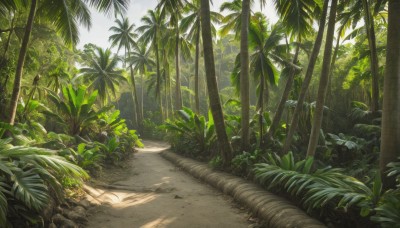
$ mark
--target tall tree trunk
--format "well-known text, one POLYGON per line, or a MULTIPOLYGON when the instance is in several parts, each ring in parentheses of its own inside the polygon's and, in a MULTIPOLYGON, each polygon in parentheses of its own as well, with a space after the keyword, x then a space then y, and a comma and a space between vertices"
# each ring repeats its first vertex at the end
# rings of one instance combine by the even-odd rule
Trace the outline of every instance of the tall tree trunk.
POLYGON ((396 0, 389 0, 388 15, 387 41, 386 64, 386 71, 384 81, 384 93, 382 122, 381 141, 380 164, 380 169, 383 182, 385 189, 395 187, 395 181, 394 177, 389 178, 386 176, 387 164, 395 161, 400 155, 400 74, 400 42, 399 44, 400 36, 400 1, 396 0))
POLYGON ((229 167, 232 157, 232 148, 228 139, 225 127, 223 112, 219 95, 217 82, 215 72, 215 67, 212 36, 211 28, 210 11, 209 0, 201 0, 201 13, 202 35, 204 55, 204 61, 206 73, 206 79, 209 96, 209 101, 212 114, 214 121, 218 143, 222 159, 223 159, 224 167, 229 167))
POLYGON ((167 78, 168 80, 169 69, 164 69, 164 74, 165 72, 164 79, 164 96, 166 111, 165 110, 166 118, 167 119, 168 119, 170 115, 168 114, 173 113, 172 106, 171 104, 171 108, 168 102, 168 83, 167 78))
MULTIPOLYGON (((265 90, 264 88, 265 84, 264 71, 263 69, 261 70, 260 85, 259 93, 258 104, 259 123, 260 136, 259 134, 259 147, 262 147, 264 143, 263 142, 263 137, 264 133, 263 122, 264 104, 265 103, 264 100, 265 90)), ((263 67, 263 64, 261 64, 261 67, 263 67)))
POLYGON ((342 32, 343 27, 341 27, 337 34, 336 43, 336 45, 333 53, 331 62, 330 71, 329 75, 330 75, 329 79, 328 92, 328 108, 330 103, 329 101, 333 100, 332 99, 331 93, 332 88, 332 84, 331 83, 334 71, 334 69, 338 55, 339 50, 340 46, 340 35, 342 32))
POLYGON ((194 85, 195 89, 195 110, 198 115, 200 112, 200 108, 199 89, 199 64, 200 40, 200 28, 198 28, 198 32, 196 35, 196 47, 195 54, 195 81, 194 85))
POLYGON ((140 108, 138 100, 136 85, 132 65, 130 65, 130 73, 132 85, 132 91, 134 98, 135 107, 136 115, 135 114, 137 126, 140 129, 142 129, 143 119, 140 108))
POLYGON ((322 122, 324 105, 329 77, 331 62, 332 49, 335 29, 336 16, 337 4, 338 0, 332 0, 329 17, 328 27, 326 40, 322 67, 318 92, 316 105, 311 132, 307 153, 307 157, 314 156, 318 141, 322 122))
POLYGON ((249 81, 249 64, 248 41, 248 37, 250 14, 250 0, 243 0, 242 3, 241 28, 240 58, 241 63, 240 76, 240 87, 241 107, 242 105, 241 112, 241 149, 244 151, 248 151, 250 142, 249 126, 250 108, 249 81))
POLYGON ((328 8, 329 0, 325 0, 324 3, 323 9, 319 23, 319 27, 317 36, 314 45, 310 58, 310 59, 305 76, 298 99, 291 121, 291 124, 287 127, 289 127, 289 131, 286 138, 283 149, 282 154, 286 154, 289 151, 294 133, 296 132, 299 120, 300 113, 302 112, 303 106, 310 82, 311 82, 312 77, 316 61, 319 54, 320 48, 322 44, 325 27, 327 12, 328 8))
MULTIPOLYGON (((332 57, 329 76, 328 87, 327 95, 326 106, 330 107, 332 106, 332 102, 334 98, 333 94, 332 93, 332 84, 334 72, 334 70, 340 46, 340 34, 341 34, 344 27, 342 26, 337 33, 336 44, 332 57)), ((331 117, 332 112, 327 112, 326 119, 330 121, 331 117)), ((330 129, 332 123, 327 121, 326 125, 326 129, 330 129)))
MULTIPOLYGON (((171 108, 171 110, 174 110, 173 94, 172 90, 173 91, 171 80, 171 76, 172 75, 168 74, 168 89, 169 97, 169 101, 171 108)), ((171 115, 172 120, 174 117, 174 115, 171 115)), ((168 67, 169 69, 169 66, 168 67)))
MULTIPOLYGON (((267 134, 267 140, 271 139, 273 137, 278 126, 284 111, 285 105, 290 93, 296 72, 297 71, 293 68, 292 68, 289 73, 287 81, 282 95, 280 101, 278 105, 273 119, 271 125, 267 134)), ((292 62, 294 64, 296 64, 298 60, 299 50, 300 52, 300 47, 301 46, 297 45, 294 56, 292 62)))
POLYGON ((377 52, 376 43, 376 39, 374 25, 374 20, 372 14, 371 14, 369 5, 368 0, 362 0, 364 12, 364 19, 370 52, 370 62, 372 78, 372 97, 370 109, 373 113, 374 112, 378 111, 379 107, 379 66, 377 52))
POLYGON ((176 76, 176 95, 175 93, 176 104, 175 106, 176 110, 181 110, 182 108, 182 98, 181 91, 180 72, 180 54, 179 47, 180 35, 178 25, 176 25, 176 35, 175 54, 175 58, 176 76))
POLYGON ((163 114, 163 109, 161 95, 161 86, 160 88, 161 80, 160 63, 159 55, 158 40, 157 31, 155 32, 154 41, 154 45, 156 57, 156 63, 157 77, 156 94, 156 98, 158 95, 160 105, 160 109, 161 121, 165 120, 164 119, 163 114))
POLYGON ((140 106, 141 104, 141 110, 140 108, 142 118, 144 118, 144 74, 145 76, 147 71, 146 66, 143 66, 143 71, 141 75, 141 102, 140 106))
POLYGON ((14 124, 17 106, 21 87, 21 85, 23 70, 26 54, 28 49, 28 45, 30 38, 31 33, 35 16, 37 3, 37 0, 32 0, 31 3, 29 15, 27 20, 27 24, 25 28, 25 31, 20 50, 18 60, 15 77, 13 90, 10 102, 8 124, 9 122, 12 126, 14 124))

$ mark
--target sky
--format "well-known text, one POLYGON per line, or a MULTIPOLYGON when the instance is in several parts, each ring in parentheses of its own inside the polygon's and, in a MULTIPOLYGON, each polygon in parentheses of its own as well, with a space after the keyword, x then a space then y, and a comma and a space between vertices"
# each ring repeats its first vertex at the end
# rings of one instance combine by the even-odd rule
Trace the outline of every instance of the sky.
MULTIPOLYGON (((88 43, 92 43, 97 45, 103 48, 108 48, 110 45, 108 38, 112 33, 107 30, 114 25, 114 18, 99 13, 94 10, 91 10, 92 22, 92 26, 89 31, 84 27, 80 26, 80 41, 78 45, 79 49, 83 48, 84 44, 88 43)), ((136 27, 140 26, 140 19, 146 14, 148 10, 155 8, 159 0, 131 0, 128 11, 125 13, 129 17, 130 23, 134 23, 136 27)), ((266 14, 268 19, 272 22, 277 21, 277 16, 273 9, 272 5, 268 5, 261 11, 266 14)), ((219 11, 219 8, 222 3, 226 1, 223 0, 213 0, 213 4, 210 8, 215 11, 219 11)), ((253 11, 260 11, 259 4, 256 3, 252 8, 253 11)))

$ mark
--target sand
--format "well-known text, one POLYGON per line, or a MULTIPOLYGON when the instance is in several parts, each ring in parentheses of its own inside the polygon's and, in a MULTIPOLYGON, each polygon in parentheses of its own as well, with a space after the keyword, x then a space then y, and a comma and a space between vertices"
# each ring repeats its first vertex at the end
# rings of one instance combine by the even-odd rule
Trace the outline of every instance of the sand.
POLYGON ((168 145, 162 142, 144 141, 145 148, 141 149, 128 161, 123 169, 107 173, 105 180, 94 182, 91 187, 87 186, 86 190, 100 206, 90 209, 88 218, 89 222, 87 227, 97 228, 102 227, 112 228, 129 227, 147 228, 154 227, 162 228, 166 227, 175 228, 205 228, 209 227, 228 228, 254 227, 249 215, 245 209, 233 202, 231 197, 225 196, 220 192, 185 173, 171 163, 160 157, 159 152, 168 149, 168 145))

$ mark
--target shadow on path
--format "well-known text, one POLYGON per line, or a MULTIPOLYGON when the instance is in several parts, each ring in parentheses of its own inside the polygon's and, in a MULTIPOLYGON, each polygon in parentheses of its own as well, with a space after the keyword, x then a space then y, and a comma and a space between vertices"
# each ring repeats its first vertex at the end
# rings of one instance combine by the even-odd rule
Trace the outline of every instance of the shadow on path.
POLYGON ((236 228, 247 227, 251 224, 247 221, 248 215, 243 209, 239 209, 236 204, 232 203, 231 198, 226 196, 186 174, 169 162, 160 157, 159 153, 169 148, 168 144, 161 142, 144 140, 145 148, 139 150, 132 160, 126 171, 131 174, 128 178, 114 182, 110 186, 96 187, 86 186, 86 191, 93 197, 92 201, 96 201, 101 204, 90 211, 88 227, 108 227, 112 228, 127 227, 157 227, 186 228, 201 227, 236 228))

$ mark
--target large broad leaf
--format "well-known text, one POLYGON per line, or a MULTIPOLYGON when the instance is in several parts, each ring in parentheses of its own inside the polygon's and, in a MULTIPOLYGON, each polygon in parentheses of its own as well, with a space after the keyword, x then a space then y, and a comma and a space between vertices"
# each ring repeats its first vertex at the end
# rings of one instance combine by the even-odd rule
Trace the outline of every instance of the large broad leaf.
POLYGON ((43 168, 50 169, 58 175, 63 176, 67 175, 68 176, 79 179, 82 178, 86 178, 90 177, 88 175, 82 168, 67 161, 62 157, 55 155, 51 156, 45 155, 29 155, 21 158, 21 160, 23 160, 27 162, 29 161, 37 167, 39 168, 43 168))
POLYGON ((190 121, 191 115, 190 117, 190 113, 189 115, 185 110, 179 110, 178 113, 182 119, 186 121, 190 121))
POLYGON ((37 211, 44 207, 48 202, 49 198, 47 186, 44 183, 42 179, 37 173, 35 169, 31 169, 26 171, 22 170, 15 171, 11 179, 14 183, 12 187, 11 192, 14 196, 25 204, 28 208, 37 210, 37 211))

